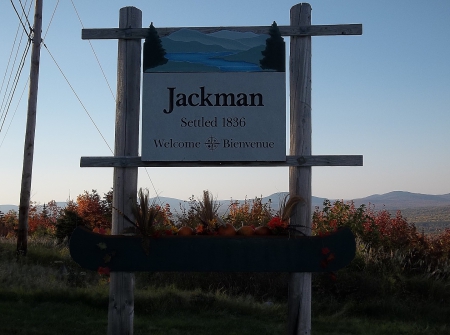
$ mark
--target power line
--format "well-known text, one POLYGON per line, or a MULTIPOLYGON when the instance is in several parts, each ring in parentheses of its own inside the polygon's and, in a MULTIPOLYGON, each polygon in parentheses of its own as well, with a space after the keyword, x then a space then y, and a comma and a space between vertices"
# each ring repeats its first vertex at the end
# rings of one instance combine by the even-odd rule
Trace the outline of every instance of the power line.
MULTIPOLYGON (((15 84, 14 91, 12 91, 12 95, 10 92, 10 99, 2 125, 2 127, 0 127, 0 133, 4 123, 5 121, 7 112, 9 111, 9 105, 11 104, 20 75, 21 72, 24 66, 26 56, 28 53, 30 47, 30 43, 31 41, 29 38, 28 42, 29 42, 26 48, 27 48, 23 55, 20 63, 18 72, 16 73, 16 76, 17 80, 15 80, 15 84)), ((59 4, 59 0, 58 0, 50 20, 45 36, 48 32, 58 5, 59 4)), ((23 11, 24 9, 22 4, 20 1, 23 11)), ((24 11, 23 15, 27 15, 24 11)), ((30 10, 31 8, 31 3, 29 9, 30 10)), ((9 82, 8 80, 8 85, 6 86, 9 86, 9 82)), ((19 50, 20 46, 20 44, 18 48, 19 50)), ((17 57, 17 52, 16 54, 16 59, 17 57)), ((3 87, 3 82, 2 85, 3 87)))
MULTIPOLYGON (((114 101, 116 101, 116 99, 112 89, 110 85, 103 69, 91 42, 89 39, 88 41, 95 57, 102 73, 105 80, 110 91, 114 101)), ((80 17, 73 1, 74 0, 71 0, 73 7, 83 29, 84 29, 84 26, 80 17)))
MULTIPOLYGON (((0 120, 4 117, 6 118, 4 107, 7 100, 7 92, 10 86, 13 70, 14 70, 21 44, 22 44, 22 39, 20 39, 20 41, 17 47, 17 50, 14 57, 14 61, 13 64, 10 69, 10 72, 7 85, 5 89, 4 95, 0 109, 4 110, 3 111, 0 116, 0 120)), ((17 40, 18 33, 20 29, 21 24, 19 23, 16 33, 13 45, 11 49, 10 59, 9 59, 2 84, 2 90, 3 88, 5 78, 6 80, 6 75, 8 71, 9 66, 13 51, 14 51, 17 40)), ((29 43, 31 41, 26 31, 22 30, 22 34, 21 38, 24 34, 27 34, 28 40, 29 43)), ((10 90, 9 96, 12 100, 11 92, 10 90)), ((29 11, 31 10, 31 4, 30 2, 29 11)), ((22 54, 22 60, 24 57, 25 53, 25 51, 23 56, 22 54)), ((17 76, 17 72, 20 70, 17 70, 16 73, 16 78, 17 76)), ((18 68, 19 69, 20 68, 20 64, 18 68)), ((21 19, 20 16, 19 19, 21 19)))
MULTIPOLYGON (((31 38, 27 35, 27 39, 28 43, 23 52, 21 60, 16 71, 15 77, 12 84, 11 89, 10 86, 13 71, 15 66, 22 41, 22 38, 18 45, 13 64, 10 68, 10 63, 15 46, 17 41, 18 33, 20 29, 21 24, 24 25, 19 14, 18 16, 21 23, 19 23, 14 40, 7 66, 5 70, 5 74, 2 83, 0 91, 2 91, 8 69, 11 68, 10 72, 7 85, 5 89, 3 98, 1 106, 2 112, 0 118, 0 133, 2 130, 5 122, 19 81, 31 43, 31 38), (9 88, 9 93, 8 97, 6 96, 9 88)), ((13 119, 16 112, 15 112, 10 122, 10 126, 13 119)), ((28 10, 28 14, 31 9, 31 2, 28 10)), ((15 8, 13 3, 13 7, 18 15, 17 10, 15 8)), ((21 34, 27 33, 24 29, 21 34)), ((2 141, 2 145, 6 135, 5 134, 2 141)), ((23 15, 27 15, 24 11, 23 15)))
MULTIPOLYGON (((17 39, 17 35, 20 29, 20 23, 17 29, 16 34, 13 45, 11 49, 10 55, 4 75, 0 89, 0 92, 3 92, 3 88, 9 68, 10 68, 10 64, 17 39)), ((11 68, 9 77, 8 78, 8 82, 5 91, 2 103, 0 107, 2 111, 1 115, 0 116, 0 121, 3 117, 4 113, 3 106, 5 102, 6 96, 6 92, 8 89, 12 75, 15 63, 17 59, 17 54, 20 47, 21 42, 20 41, 14 60, 14 62, 11 68)))
MULTIPOLYGON (((8 62, 6 67, 4 76, 3 77, 2 83, 0 87, 0 92, 4 91, 3 90, 3 86, 5 82, 6 78, 6 74, 7 74, 12 57, 15 45, 17 41, 17 36, 19 32, 20 28, 20 25, 19 25, 16 31, 16 33, 9 57, 8 62)), ((2 117, 3 116, 0 116, 0 120, 2 117)))
POLYGON ((94 125, 100 135, 111 152, 112 153, 114 152, 113 151, 98 127, 88 111, 82 102, 80 98, 69 81, 60 67, 45 43, 43 43, 44 46, 47 51, 62 75, 71 89, 77 99, 94 125))
MULTIPOLYGON (((3 137, 2 141, 0 144, 0 149, 3 145, 4 140, 5 142, 6 135, 8 135, 9 130, 19 107, 20 103, 21 102, 26 89, 30 80, 30 77, 28 77, 27 81, 24 86, 21 94, 17 103, 16 110, 15 108, 14 113, 10 120, 4 136, 3 137)), ((59 0, 56 3, 56 4, 46 30, 44 37, 44 40, 47 35, 50 29, 50 25, 51 25, 53 21, 53 17, 55 16, 56 8, 58 7, 59 1, 59 0)), ((17 38, 17 34, 19 33, 20 25, 17 28, 16 36, 14 42, 13 49, 12 47, 11 52, 10 58, 11 60, 12 51, 14 48, 15 43, 17 38)), ((30 6, 28 8, 28 14, 30 11, 32 2, 30 2, 30 6)), ((3 80, 4 81, 6 77, 6 73, 5 71, 5 76, 3 80)), ((8 60, 8 64, 7 69, 9 66, 9 62, 8 60)), ((0 89, 0 93, 2 91, 1 87, 0 89)), ((3 84, 2 82, 2 86, 3 88, 3 84)), ((22 8, 23 10, 23 5, 22 8)))
POLYGON ((12 90, 10 92, 9 100, 3 120, 1 125, 0 126, 0 132, 2 131, 4 123, 6 119, 11 104, 20 78, 20 76, 22 72, 29 49, 31 45, 31 41, 29 39, 27 45, 27 46, 23 53, 21 61, 19 65, 18 71, 16 72, 16 76, 15 76, 12 90))
POLYGON ((29 21, 28 17, 29 11, 27 15, 27 13, 25 13, 25 10, 21 0, 19 0, 19 2, 21 6, 22 12, 25 17, 28 24, 30 31, 34 31, 33 30, 31 23, 29 21))
MULTIPOLYGON (((27 46, 26 51, 22 56, 21 62, 19 66, 20 70, 16 74, 13 91, 10 93, 10 97, 7 109, 0 127, 0 133, 2 129, 10 106, 16 89, 19 77, 24 65, 24 60, 29 49, 31 42, 30 35, 33 30, 29 22, 27 14, 26 14, 21 0, 19 0, 23 13, 29 26, 30 32, 28 32, 23 21, 16 8, 12 0, 10 0, 19 19, 20 24, 18 30, 22 26, 24 32, 27 34, 29 42, 27 46)), ((57 67, 88 116, 112 154, 113 151, 85 106, 59 65, 56 61, 46 44, 42 40, 42 43, 57 67)), ((114 101, 116 101, 116 99, 96 53, 90 40, 89 43, 106 82, 114 101)), ((145 168, 146 173, 160 203, 161 201, 147 169, 145 168)), ((46 34, 47 34, 55 13, 60 0, 58 0, 49 23, 46 34)), ((73 1, 71 0, 73 7, 82 27, 84 28, 83 24, 73 1)), ((1 147, 6 136, 6 133, 0 145, 1 147)), ((10 121, 7 131, 8 131, 12 121, 10 121)), ((21 99, 25 90, 24 88, 20 99, 21 99)), ((17 108, 13 116, 16 114, 17 108)), ((16 57, 17 59, 17 52, 16 57)))
POLYGON ((57 8, 59 4, 59 0, 58 0, 56 4, 51 17, 45 33, 43 38, 45 41, 45 38, 49 30, 50 26, 52 22, 57 8))
MULTIPOLYGON (((10 128, 18 109, 26 88, 29 81, 29 76, 25 84, 19 99, 17 103, 16 109, 15 109, 2 140, 0 144, 0 148, 1 148, 8 133, 10 128)), ((44 40, 49 30, 50 26, 52 22, 57 8, 59 4, 59 0, 58 0, 53 11, 51 18, 47 27, 46 32, 44 36, 44 40)), ((8 63, 7 68, 8 69, 15 43, 16 43, 18 33, 20 29, 20 23, 17 29, 15 38, 8 63)), ((6 69, 5 74, 0 90, 1 93, 3 86, 6 76, 7 71, 6 69)), ((23 15, 28 16, 24 11, 24 7, 21 3, 23 15)), ((3 120, 2 125, 0 129, 0 133, 6 118, 6 114, 3 120)), ((31 9, 32 1, 28 8, 28 15, 31 9)), ((15 92, 15 88, 9 104, 13 101, 12 100, 15 92)), ((26 53, 27 55, 30 45, 27 46, 28 49, 26 53)), ((9 88, 9 80, 7 85, 9 88)), ((25 7, 27 4, 25 2, 25 7)), ((7 109, 9 110, 9 105, 7 109)), ((0 121, 2 118, 0 116, 0 121)), ((19 46, 18 48, 20 48, 20 44, 19 46)), ((2 104, 3 106, 4 100, 2 104)), ((17 59, 17 53, 16 56, 17 59)), ((23 63, 22 66, 23 69, 23 63)), ((15 60, 14 63, 15 65, 15 60)))
MULTIPOLYGON (((88 40, 89 43, 95 57, 102 73, 105 80, 113 98, 115 102, 116 100, 113 91, 108 81, 105 73, 96 53, 90 40, 88 40)), ((147 168, 145 167, 144 166, 145 171, 154 191, 158 200, 162 206, 162 203, 157 192, 153 182, 151 178, 147 168)), ((73 7, 82 27, 83 28, 85 27, 84 26, 81 19, 73 0, 71 0, 73 7)))
POLYGON ((20 103, 25 92, 30 79, 28 76, 28 79, 23 89, 20 97, 17 103, 17 105, 12 117, 9 123, 4 136, 1 143, 0 144, 0 148, 1 148, 5 139, 7 134, 8 134, 10 128, 13 120, 19 107, 20 103))
POLYGON ((1 118, 5 119, 8 112, 8 102, 12 100, 14 93, 14 88, 17 84, 16 80, 20 77, 20 74, 24 64, 24 61, 28 53, 31 42, 29 39, 28 42, 23 51, 22 56, 11 84, 11 81, 17 58, 20 46, 19 44, 15 57, 14 62, 11 68, 10 73, 7 84, 4 94, 1 106, 2 110, 3 110, 1 118), (9 89, 9 95, 8 91, 9 89))
POLYGON ((32 29, 30 23, 28 22, 28 18, 26 17, 28 24, 29 28, 29 32, 25 26, 25 24, 23 23, 21 15, 20 16, 12 0, 10 0, 11 3, 15 12, 16 12, 18 18, 23 28, 23 29, 29 38, 30 38, 31 33, 32 29))

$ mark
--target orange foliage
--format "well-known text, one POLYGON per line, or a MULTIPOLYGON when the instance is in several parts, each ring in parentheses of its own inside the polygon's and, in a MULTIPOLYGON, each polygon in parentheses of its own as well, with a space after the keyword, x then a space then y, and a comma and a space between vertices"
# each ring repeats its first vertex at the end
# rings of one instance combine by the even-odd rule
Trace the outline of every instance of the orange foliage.
POLYGON ((403 270, 413 273, 425 273, 431 277, 438 278, 448 278, 450 274, 448 270, 444 271, 448 266, 450 255, 450 228, 440 234, 432 236, 419 233, 414 225, 407 222, 399 210, 394 216, 386 210, 375 211, 372 207, 361 206, 356 208, 352 202, 345 203, 341 201, 337 201, 331 204, 330 200, 326 200, 322 209, 316 208, 313 214, 313 232, 317 235, 324 235, 339 228, 345 226, 350 228, 364 247, 366 251, 370 251, 372 259, 378 258, 381 264, 388 264, 393 259, 400 263, 403 270))
POLYGON ((272 219, 273 215, 273 210, 271 209, 270 202, 266 203, 262 203, 262 198, 257 197, 252 200, 245 199, 243 203, 239 203, 238 201, 231 201, 228 211, 228 215, 224 219, 237 228, 241 227, 243 224, 247 225, 251 225, 258 226, 265 225, 272 219))
POLYGON ((53 235, 56 229, 56 221, 59 215, 61 208, 59 208, 54 200, 53 200, 48 203, 43 205, 44 206, 39 206, 35 203, 30 203, 29 214, 28 219, 29 233, 30 235, 35 234, 53 235))
MULTIPOLYGON (((76 205, 72 204, 77 213, 87 224, 91 229, 102 229, 106 231, 111 229, 111 210, 108 206, 107 200, 102 201, 96 190, 92 190, 91 194, 85 190, 83 194, 77 196, 76 205)), ((105 198, 109 195, 106 193, 105 198)))

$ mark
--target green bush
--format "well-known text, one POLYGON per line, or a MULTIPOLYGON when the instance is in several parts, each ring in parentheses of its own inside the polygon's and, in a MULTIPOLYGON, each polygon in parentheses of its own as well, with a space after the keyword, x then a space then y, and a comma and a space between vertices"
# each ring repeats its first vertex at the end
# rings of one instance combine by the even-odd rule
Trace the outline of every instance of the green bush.
POLYGON ((77 214, 77 212, 69 208, 64 208, 61 215, 57 220, 55 236, 61 243, 65 239, 69 239, 72 233, 77 226, 84 226, 85 224, 84 220, 77 214))

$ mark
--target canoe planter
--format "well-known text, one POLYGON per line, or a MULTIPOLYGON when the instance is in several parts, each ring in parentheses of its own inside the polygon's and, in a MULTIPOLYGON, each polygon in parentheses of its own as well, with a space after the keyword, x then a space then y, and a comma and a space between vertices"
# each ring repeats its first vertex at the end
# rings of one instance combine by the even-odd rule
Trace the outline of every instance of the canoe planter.
POLYGON ((74 261, 84 268, 94 270, 107 267, 109 271, 136 272, 140 271, 153 272, 169 271, 180 272, 218 272, 222 271, 237 272, 324 272, 335 271, 349 264, 354 257, 356 248, 354 235, 347 227, 325 236, 235 236, 231 237, 221 236, 173 236, 151 237, 145 241, 140 236, 103 235, 78 227, 73 233, 70 240, 70 253, 74 261))

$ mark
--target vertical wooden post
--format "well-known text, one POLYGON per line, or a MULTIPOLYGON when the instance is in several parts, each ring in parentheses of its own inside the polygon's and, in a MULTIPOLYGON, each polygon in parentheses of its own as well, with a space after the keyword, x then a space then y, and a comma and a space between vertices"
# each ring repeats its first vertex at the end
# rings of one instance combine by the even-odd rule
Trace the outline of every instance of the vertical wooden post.
MULTIPOLYGON (((138 156, 139 136, 140 92, 141 58, 141 39, 119 39, 118 44, 117 96, 116 107, 115 142, 115 156, 138 156)), ((134 273, 112 272, 110 279, 110 285, 108 319, 108 335, 133 335, 134 303, 134 273)), ((131 204, 136 201, 138 168, 133 166, 126 168, 114 168, 113 201, 113 206, 132 219, 131 204)), ((142 12, 134 7, 125 7, 120 9, 119 28, 142 28, 142 12)), ((123 229, 129 225, 124 218, 117 210, 113 210, 112 225, 112 234, 120 234, 123 229)))
MULTIPOLYGON (((301 37, 295 36, 290 38, 290 155, 311 155, 311 136, 312 132, 311 115, 311 36, 301 37)), ((291 273, 289 279, 288 316, 288 335, 309 335, 311 331, 311 273, 291 273)), ((289 167, 289 192, 291 196, 298 195, 305 199, 305 203, 296 210, 291 218, 291 222, 296 225, 301 225, 301 231, 307 235, 311 235, 311 167, 289 167)), ((290 18, 290 26, 306 26, 311 25, 311 6, 307 3, 301 3, 291 7, 290 18)))
POLYGON ((27 251, 28 225, 28 221, 30 200, 33 162, 37 104, 38 85, 40 57, 43 0, 36 0, 33 28, 33 33, 30 74, 30 81, 28 103, 27 119, 24 148, 23 169, 22 174, 19 210, 19 218, 17 242, 17 254, 26 255, 27 251))

